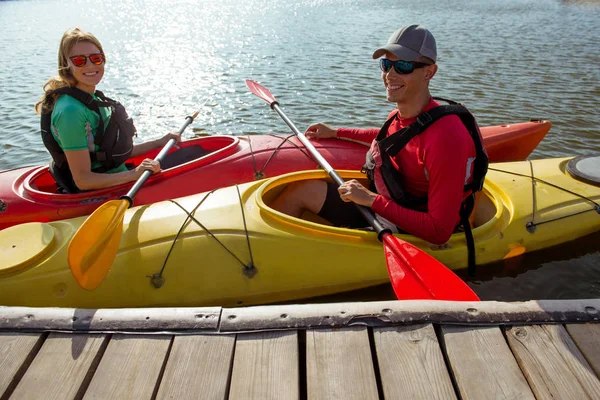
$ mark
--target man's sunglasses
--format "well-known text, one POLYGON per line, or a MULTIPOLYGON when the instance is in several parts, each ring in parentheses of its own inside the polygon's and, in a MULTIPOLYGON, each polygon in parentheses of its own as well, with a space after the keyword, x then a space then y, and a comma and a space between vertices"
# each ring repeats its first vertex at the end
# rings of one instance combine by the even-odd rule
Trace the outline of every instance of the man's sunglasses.
POLYGON ((88 57, 92 64, 97 65, 102 65, 105 61, 105 57, 103 53, 94 53, 87 56, 85 55, 78 55, 71 57, 69 57, 73 64, 77 67, 82 67, 86 65, 88 57))
POLYGON ((412 73, 416 69, 424 67, 431 64, 413 61, 408 61, 400 60, 394 61, 387 59, 380 59, 380 67, 382 71, 386 73, 390 71, 393 65, 395 71, 399 74, 404 75, 412 73))

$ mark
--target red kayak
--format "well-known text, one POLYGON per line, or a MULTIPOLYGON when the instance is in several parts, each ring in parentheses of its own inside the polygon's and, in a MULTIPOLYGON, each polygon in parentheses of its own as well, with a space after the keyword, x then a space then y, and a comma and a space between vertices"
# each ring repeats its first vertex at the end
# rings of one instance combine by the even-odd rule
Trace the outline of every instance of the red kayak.
MULTIPOLYGON (((299 170, 318 169, 318 165, 294 136, 262 135, 243 136, 209 136, 181 142, 180 147, 199 145, 211 152, 203 157, 152 175, 135 196, 135 205, 147 204, 171 198, 175 198, 299 170)), ((127 192, 133 183, 76 194, 59 194, 54 180, 45 165, 8 170, 0 172, 0 229, 21 223, 35 221, 46 222, 90 214, 100 205, 109 200, 116 199, 127 192)), ((552 126, 549 121, 533 121, 524 123, 485 127, 481 129, 485 145, 491 162, 498 162, 524 160, 535 148, 552 126)), ((337 139, 313 140, 316 148, 335 169, 360 169, 364 163, 367 146, 359 143, 337 139)), ((153 158, 158 154, 158 149, 127 161, 137 165, 144 158, 153 158)))

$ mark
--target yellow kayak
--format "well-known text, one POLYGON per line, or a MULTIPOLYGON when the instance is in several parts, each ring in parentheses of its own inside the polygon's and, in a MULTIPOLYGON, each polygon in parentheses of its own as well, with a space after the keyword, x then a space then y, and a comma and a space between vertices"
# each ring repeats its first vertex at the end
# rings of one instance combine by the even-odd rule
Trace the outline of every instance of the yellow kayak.
MULTIPOLYGON (((71 238, 86 217, 47 223, 29 223, 0 230, 0 305, 79 307, 87 308, 181 306, 228 306, 257 304, 304 298, 366 287, 387 282, 388 278, 382 246, 373 232, 343 229, 325 225, 314 215, 299 220, 277 212, 267 205, 289 182, 307 179, 327 179, 325 171, 304 171, 168 201, 132 208, 127 211, 119 250, 106 280, 94 291, 83 290, 75 282, 67 264, 67 248, 71 238)), ((477 261, 479 267, 515 254, 537 250, 575 239, 600 230, 600 185, 594 181, 575 179, 566 171, 569 158, 493 164, 487 176, 484 190, 477 204, 473 219, 477 261)), ((467 253, 464 233, 455 233, 445 246, 436 246, 408 235, 398 235, 428 252, 453 270, 467 266, 467 253)), ((354 171, 338 171, 344 179, 361 179, 365 176, 354 171)))

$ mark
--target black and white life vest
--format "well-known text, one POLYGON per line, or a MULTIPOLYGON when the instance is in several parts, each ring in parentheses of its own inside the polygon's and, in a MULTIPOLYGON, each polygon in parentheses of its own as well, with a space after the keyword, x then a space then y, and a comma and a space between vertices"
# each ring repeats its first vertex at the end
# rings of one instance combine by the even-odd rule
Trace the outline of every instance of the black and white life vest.
POLYGON ((424 210, 428 200, 427 196, 419 197, 414 196, 405 191, 403 183, 404 178, 392 163, 391 158, 397 155, 407 144, 413 138, 423 132, 436 121, 447 115, 458 115, 474 142, 476 153, 473 173, 471 181, 464 186, 464 191, 471 193, 461 204, 460 216, 461 220, 460 224, 464 229, 467 239, 467 246, 469 250, 469 273, 474 276, 475 270, 475 260, 474 243, 469 222, 469 217, 474 208, 475 192, 482 190, 489 163, 487 154, 483 144, 481 133, 474 117, 465 106, 452 101, 434 97, 434 100, 446 101, 450 105, 442 105, 429 110, 418 115, 414 123, 386 137, 389 127, 397 117, 397 113, 389 118, 379 132, 366 156, 366 162, 362 169, 374 186, 378 193, 405 208, 424 210))
MULTIPOLYGON (((101 91, 95 91, 96 96, 102 101, 94 99, 92 95, 77 88, 63 87, 47 93, 47 97, 52 94, 69 95, 82 103, 89 109, 97 113, 99 117, 99 123, 93 143, 99 148, 95 151, 90 151, 90 158, 92 162, 100 162, 100 166, 91 170, 94 172, 102 173, 117 167, 124 163, 131 155, 133 148, 133 138, 136 134, 136 129, 131 119, 122 104, 105 96, 101 91), (103 121, 100 111, 100 107, 111 107, 111 116, 105 130, 103 121)), ((44 144, 52 156, 54 167, 64 177, 72 178, 64 152, 52 134, 51 129, 51 111, 47 112, 48 108, 45 103, 42 107, 41 122, 41 135, 44 144)))

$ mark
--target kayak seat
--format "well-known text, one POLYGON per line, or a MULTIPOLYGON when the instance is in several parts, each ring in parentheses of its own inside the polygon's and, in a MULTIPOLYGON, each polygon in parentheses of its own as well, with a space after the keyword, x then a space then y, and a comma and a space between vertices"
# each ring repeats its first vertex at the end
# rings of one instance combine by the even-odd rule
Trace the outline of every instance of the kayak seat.
POLYGON ((72 177, 70 174, 66 174, 59 170, 52 159, 49 166, 49 172, 55 180, 57 188, 55 193, 63 194, 67 194, 78 193, 82 192, 76 186, 72 177))
POLYGON ((469 219, 472 228, 476 228, 484 224, 492 219, 496 214, 496 207, 492 201, 485 192, 477 192, 475 202, 474 209, 469 219))
POLYGON ((198 145, 183 147, 177 150, 166 155, 161 162, 161 169, 165 170, 188 162, 204 156, 211 152, 198 145))

